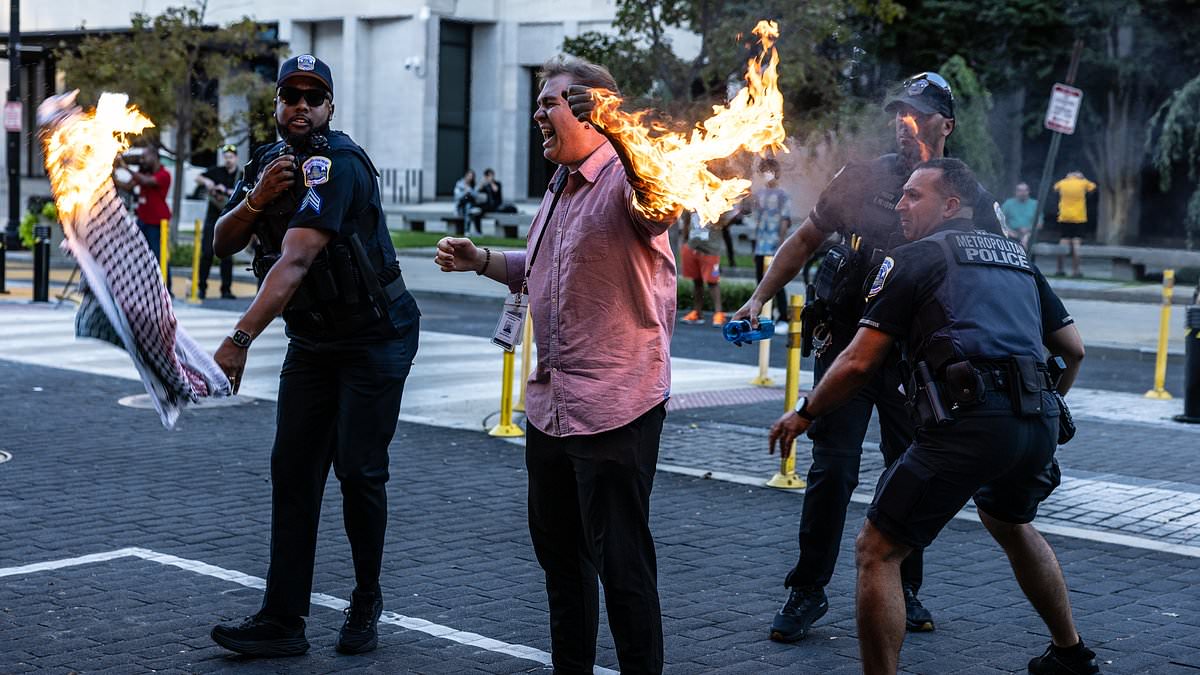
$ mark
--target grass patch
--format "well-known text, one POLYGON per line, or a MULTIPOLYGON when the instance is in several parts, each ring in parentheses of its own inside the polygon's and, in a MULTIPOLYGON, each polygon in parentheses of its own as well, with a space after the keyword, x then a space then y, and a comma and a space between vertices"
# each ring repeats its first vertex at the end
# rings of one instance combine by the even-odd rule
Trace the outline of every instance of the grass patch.
MULTIPOLYGON (((391 231, 391 237, 394 245, 397 249, 408 248, 428 248, 436 246, 437 242, 444 237, 446 233, 405 231, 391 231)), ((524 250, 526 246, 526 240, 489 236, 475 236, 470 239, 479 246, 499 247, 503 248, 524 250)))

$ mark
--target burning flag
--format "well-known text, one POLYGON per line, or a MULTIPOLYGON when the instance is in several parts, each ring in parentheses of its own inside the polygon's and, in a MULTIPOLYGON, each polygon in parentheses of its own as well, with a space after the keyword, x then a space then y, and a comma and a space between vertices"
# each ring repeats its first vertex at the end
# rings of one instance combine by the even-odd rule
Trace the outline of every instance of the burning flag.
POLYGON ((699 123, 687 134, 646 127, 642 121, 648 111, 628 113, 619 110, 622 98, 609 92, 593 92, 597 103, 590 119, 607 134, 618 138, 631 155, 635 170, 650 186, 654 203, 635 202, 636 208, 647 217, 659 219, 672 213, 676 205, 696 212, 703 223, 714 223, 746 193, 752 182, 742 178, 720 179, 709 170, 707 163, 731 155, 740 149, 754 154, 768 150, 787 150, 783 145, 786 135, 783 125, 783 97, 778 87, 778 54, 773 45, 779 34, 777 23, 761 20, 753 31, 760 39, 761 53, 748 61, 745 76, 746 84, 727 105, 713 107, 713 115, 699 123))
POLYGON ((183 405, 205 396, 229 396, 230 384, 217 365, 176 323, 170 299, 159 274, 159 266, 145 240, 118 197, 111 176, 115 157, 129 147, 129 138, 154 124, 128 103, 126 95, 103 93, 94 112, 84 113, 75 103, 76 92, 46 99, 37 109, 45 153, 45 162, 65 236, 64 246, 77 261, 85 279, 83 299, 76 317, 76 336, 103 339, 127 350, 166 428, 172 428, 183 405))

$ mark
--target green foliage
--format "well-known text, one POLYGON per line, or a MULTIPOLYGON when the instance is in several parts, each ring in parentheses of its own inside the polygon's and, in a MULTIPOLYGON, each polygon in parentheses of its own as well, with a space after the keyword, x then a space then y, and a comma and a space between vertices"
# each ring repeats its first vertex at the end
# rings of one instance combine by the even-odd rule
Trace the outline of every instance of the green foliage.
MULTIPOLYGON (((399 249, 404 248, 430 248, 435 247, 437 243, 446 234, 434 232, 417 232, 405 230, 391 232, 391 238, 395 247, 399 249)), ((472 236, 471 240, 477 245, 501 248, 509 250, 524 250, 527 242, 523 239, 514 239, 490 236, 472 236)))
POLYGON ((980 83, 975 73, 961 56, 953 55, 938 71, 950 83, 955 99, 955 129, 948 142, 954 154, 969 165, 982 183, 994 191, 1000 179, 1000 152, 988 129, 988 114, 992 107, 991 95, 980 83))
MULTIPOLYGON (((735 281, 721 280, 720 285, 721 290, 722 308, 727 314, 731 314, 747 302, 753 293, 756 285, 748 281, 735 281)), ((680 277, 677 284, 677 306, 681 312, 689 311, 692 306, 693 298, 693 281, 680 277)), ((713 311, 710 292, 706 288, 703 293, 704 304, 703 311, 713 311)))
POLYGON ((608 67, 626 97, 635 98, 648 95, 654 82, 655 70, 646 57, 646 47, 636 40, 589 30, 575 37, 565 38, 562 47, 563 52, 584 58, 595 63, 603 64, 608 67))
MULTIPOLYGON (((1165 191, 1170 189, 1177 166, 1182 165, 1191 183, 1200 183, 1200 76, 1197 76, 1173 93, 1151 118, 1152 135, 1147 139, 1147 150, 1150 154, 1154 166, 1160 174, 1160 188, 1165 191)), ((1200 242, 1200 188, 1191 193, 1185 216, 1188 249, 1194 249, 1200 242)))
POLYGON ((26 211, 19 223, 18 232, 22 246, 27 249, 31 249, 35 245, 34 228, 38 221, 38 217, 35 213, 26 211))

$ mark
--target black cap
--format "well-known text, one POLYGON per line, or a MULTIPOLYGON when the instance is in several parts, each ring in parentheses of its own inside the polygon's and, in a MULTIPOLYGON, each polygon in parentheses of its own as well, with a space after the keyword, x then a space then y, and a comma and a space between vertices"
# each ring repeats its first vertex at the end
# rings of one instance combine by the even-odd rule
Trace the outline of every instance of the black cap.
POLYGON ((333 80, 331 70, 327 64, 310 54, 301 54, 286 61, 281 65, 277 81, 277 86, 282 86, 287 79, 300 75, 312 77, 324 83, 331 96, 333 92, 333 80))
POLYGON ((907 79, 903 84, 900 92, 885 104, 885 112, 893 113, 900 104, 907 105, 924 114, 940 113, 944 117, 954 119, 954 100, 949 83, 936 72, 924 72, 907 79))

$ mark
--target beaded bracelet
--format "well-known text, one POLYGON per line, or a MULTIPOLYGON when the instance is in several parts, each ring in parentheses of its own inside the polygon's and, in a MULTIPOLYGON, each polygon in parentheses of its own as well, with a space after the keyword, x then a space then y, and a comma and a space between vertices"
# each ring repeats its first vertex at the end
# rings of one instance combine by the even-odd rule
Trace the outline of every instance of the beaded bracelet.
POLYGON ((484 247, 483 249, 485 252, 485 261, 481 269, 476 271, 477 275, 483 275, 486 271, 490 263, 491 253, 490 248, 484 247))

